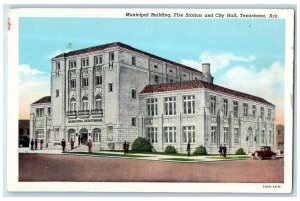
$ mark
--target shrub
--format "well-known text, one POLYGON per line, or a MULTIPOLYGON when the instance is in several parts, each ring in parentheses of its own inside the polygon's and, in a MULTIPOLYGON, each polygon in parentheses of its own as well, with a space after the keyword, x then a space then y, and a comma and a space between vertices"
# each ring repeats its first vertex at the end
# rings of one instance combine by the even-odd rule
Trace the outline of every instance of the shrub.
POLYGON ((150 142, 148 142, 150 141, 146 139, 141 137, 137 137, 139 138, 135 139, 132 145, 132 150, 135 151, 140 151, 151 152, 152 150, 152 146, 150 142))
POLYGON ((240 148, 234 153, 237 155, 246 155, 245 151, 241 148, 240 148))
POLYGON ((169 145, 165 148, 164 152, 168 154, 173 154, 177 153, 177 152, 174 146, 170 145, 169 145))
POLYGON ((197 147, 194 152, 193 155, 207 155, 207 151, 205 147, 201 145, 197 147))

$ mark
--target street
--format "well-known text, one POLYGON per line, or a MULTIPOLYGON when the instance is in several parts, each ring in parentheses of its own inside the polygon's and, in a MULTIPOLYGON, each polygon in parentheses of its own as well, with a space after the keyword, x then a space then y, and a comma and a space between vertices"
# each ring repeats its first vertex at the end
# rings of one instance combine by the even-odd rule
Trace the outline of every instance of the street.
POLYGON ((284 183, 284 159, 268 160, 244 160, 226 161, 204 162, 190 163, 142 160, 134 159, 99 157, 86 156, 46 154, 19 154, 19 181, 58 181, 91 182, 214 182, 237 183, 284 183))

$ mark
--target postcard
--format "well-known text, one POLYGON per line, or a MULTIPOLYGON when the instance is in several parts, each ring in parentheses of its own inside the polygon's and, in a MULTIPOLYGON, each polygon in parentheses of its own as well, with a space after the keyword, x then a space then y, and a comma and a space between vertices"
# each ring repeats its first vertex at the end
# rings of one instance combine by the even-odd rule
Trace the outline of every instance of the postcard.
POLYGON ((8 10, 8 59, 6 88, 9 93, 7 107, 7 148, 8 190, 12 192, 162 192, 225 193, 288 193, 292 192, 293 131, 294 9, 201 9, 97 8, 93 9, 59 8, 26 8, 8 10))

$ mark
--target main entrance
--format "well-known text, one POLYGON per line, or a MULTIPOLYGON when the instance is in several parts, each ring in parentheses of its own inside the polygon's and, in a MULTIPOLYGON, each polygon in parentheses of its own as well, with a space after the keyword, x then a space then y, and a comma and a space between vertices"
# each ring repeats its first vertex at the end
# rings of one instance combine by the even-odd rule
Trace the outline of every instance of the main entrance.
POLYGON ((87 144, 88 138, 88 130, 84 128, 80 130, 80 140, 81 142, 80 143, 84 145, 87 144))

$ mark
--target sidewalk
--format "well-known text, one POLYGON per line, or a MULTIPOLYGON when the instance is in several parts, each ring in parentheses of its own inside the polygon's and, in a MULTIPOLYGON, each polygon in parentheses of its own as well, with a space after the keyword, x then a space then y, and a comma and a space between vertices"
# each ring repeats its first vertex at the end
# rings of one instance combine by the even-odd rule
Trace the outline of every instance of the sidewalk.
POLYGON ((47 149, 41 150, 31 150, 28 148, 19 148, 19 153, 36 154, 59 154, 70 155, 87 156, 98 157, 119 158, 123 158, 141 160, 167 161, 178 162, 193 162, 191 163, 200 162, 205 162, 222 161, 243 160, 248 160, 252 158, 233 158, 231 159, 227 158, 221 159, 211 158, 207 158, 207 156, 179 156, 169 155, 157 154, 131 153, 130 152, 124 156, 123 152, 103 151, 95 151, 91 153, 88 153, 87 148, 86 146, 82 146, 80 147, 75 147, 75 149, 71 150, 70 149, 66 149, 67 151, 63 153, 62 154, 62 150, 51 150, 47 149))

